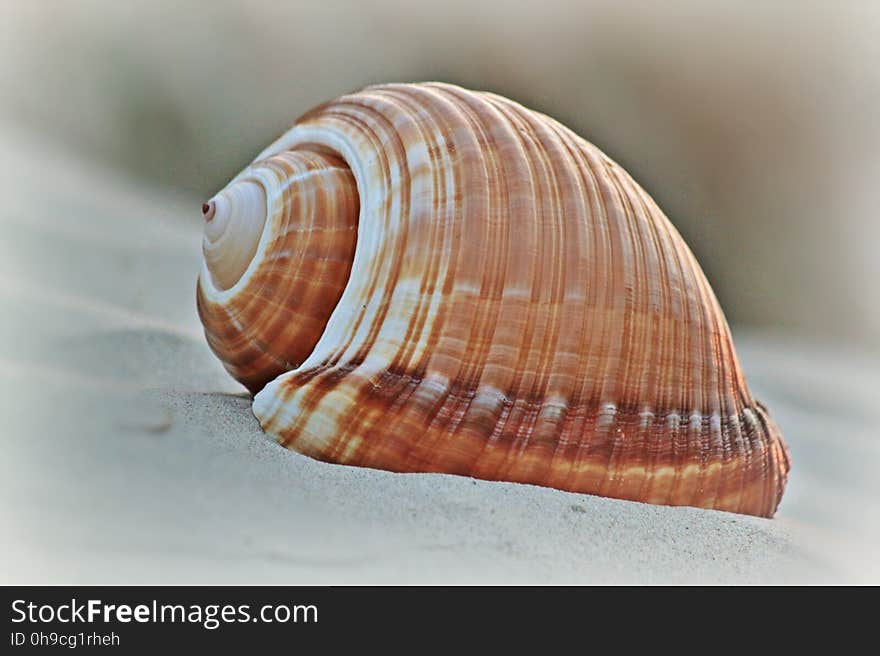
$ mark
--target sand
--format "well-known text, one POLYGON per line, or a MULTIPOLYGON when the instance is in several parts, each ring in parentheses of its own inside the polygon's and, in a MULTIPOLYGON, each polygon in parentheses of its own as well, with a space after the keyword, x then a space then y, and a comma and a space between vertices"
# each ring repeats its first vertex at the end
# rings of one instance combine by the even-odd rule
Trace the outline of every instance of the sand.
POLYGON ((441 475, 404 475, 321 463, 284 449, 263 435, 250 410, 250 398, 224 371, 204 344, 193 298, 201 238, 199 199, 143 188, 34 138, 0 131, 5 148, 0 153, 0 304, 0 436, 5 454, 0 473, 1 583, 749 583, 880 582, 877 554, 880 445, 874 415, 880 391, 880 365, 865 354, 822 345, 794 343, 785 336, 734 334, 754 392, 768 404, 787 436, 795 463, 778 518, 768 520, 700 509, 660 507, 526 486, 441 475))

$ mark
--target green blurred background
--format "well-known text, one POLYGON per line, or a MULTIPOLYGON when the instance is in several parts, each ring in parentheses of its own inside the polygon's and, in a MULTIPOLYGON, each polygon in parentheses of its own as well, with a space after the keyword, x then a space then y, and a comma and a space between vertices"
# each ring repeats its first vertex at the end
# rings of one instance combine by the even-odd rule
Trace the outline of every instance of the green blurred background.
MULTIPOLYGON (((558 118, 620 162, 658 201, 695 251, 736 331, 781 332, 809 345, 819 341, 880 351, 880 307, 876 285, 880 273, 878 204, 880 85, 880 3, 736 2, 579 2, 574 0, 407 2, 283 2, 230 0, 211 2, 21 2, 0 2, 0 123, 4 134, 52 144, 97 170, 113 170, 144 188, 160 188, 192 200, 193 221, 198 219, 199 199, 210 196, 301 113, 324 100, 378 81, 442 80, 501 93, 558 118)), ((84 176, 82 195, 97 193, 84 176)), ((15 176, 14 164, 2 173, 15 176)))

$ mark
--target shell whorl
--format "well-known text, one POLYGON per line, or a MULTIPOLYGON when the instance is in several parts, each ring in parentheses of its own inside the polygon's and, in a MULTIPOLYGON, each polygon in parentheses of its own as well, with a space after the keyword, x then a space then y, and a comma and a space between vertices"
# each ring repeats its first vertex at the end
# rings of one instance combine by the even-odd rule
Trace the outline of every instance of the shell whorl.
POLYGON ((721 308, 691 252, 652 199, 612 160, 559 123, 499 96, 435 83, 372 87, 325 104, 306 114, 231 184, 251 179, 266 189, 267 219, 249 267, 230 289, 217 288, 203 267, 197 296, 209 343, 233 374, 255 393, 254 412, 266 431, 284 445, 320 460, 406 472, 441 472, 528 483, 659 504, 690 505, 772 517, 781 497, 790 462, 778 429, 747 388, 721 308), (297 172, 309 165, 322 172, 304 178, 297 172))
POLYGON ((357 232, 358 194, 350 169, 336 156, 303 148, 265 158, 248 168, 203 208, 207 220, 204 244, 205 258, 197 293, 198 310, 210 345, 232 375, 254 393, 280 374, 296 367, 312 352, 348 280, 357 232), (221 211, 230 216, 222 231, 212 228, 221 211), (226 274, 233 270, 238 272, 217 282, 216 270, 226 274), (241 240, 241 248, 235 248, 235 237, 241 240), (261 207, 265 216, 258 218, 261 207), (252 228, 259 223, 259 233, 252 228))
POLYGON ((226 290, 233 286, 243 275, 256 252, 265 222, 267 211, 266 197, 262 187, 258 183, 248 180, 230 185, 215 197, 203 205, 203 215, 206 222, 203 249, 206 267, 218 289, 226 290))

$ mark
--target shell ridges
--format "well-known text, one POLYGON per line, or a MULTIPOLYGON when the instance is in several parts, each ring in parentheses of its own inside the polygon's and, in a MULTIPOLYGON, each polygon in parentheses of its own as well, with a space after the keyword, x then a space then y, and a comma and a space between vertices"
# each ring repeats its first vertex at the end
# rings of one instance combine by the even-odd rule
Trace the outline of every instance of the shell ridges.
POLYGON ((265 176, 266 162, 287 171, 276 185, 295 190, 286 167, 307 166, 299 158, 317 158, 334 172, 317 175, 298 192, 272 195, 266 231, 279 230, 279 215, 310 226, 287 241, 263 239, 249 278, 226 299, 200 277, 199 305, 210 344, 234 374, 255 392, 254 411, 265 430, 284 445, 321 460, 407 472, 441 472, 528 483, 661 504, 690 505, 767 516, 776 512, 790 462, 778 428, 747 388, 722 311, 693 255, 654 201, 613 160, 557 122, 499 96, 439 83, 381 85, 331 101, 306 114, 238 177, 265 176), (294 359, 285 355, 288 345, 259 334, 261 325, 274 325, 273 337, 309 326, 294 359), (284 247, 309 256, 309 267, 284 274, 271 255, 284 247), (248 373, 248 357, 262 361, 257 377, 248 373), (295 199, 308 194, 320 198, 305 209, 295 199), (303 298, 326 299, 326 303, 302 303, 303 298), (296 283, 279 283, 288 274, 296 283))

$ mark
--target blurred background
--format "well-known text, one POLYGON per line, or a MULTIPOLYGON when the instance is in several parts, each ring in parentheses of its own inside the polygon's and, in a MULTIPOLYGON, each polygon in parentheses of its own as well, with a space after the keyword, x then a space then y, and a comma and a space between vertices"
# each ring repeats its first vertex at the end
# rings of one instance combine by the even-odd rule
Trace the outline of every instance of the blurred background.
POLYGON ((0 525, 0 582, 211 582, 499 581, 776 582, 794 565, 794 581, 880 581, 877 402, 880 398, 880 183, 880 2, 644 2, 569 0, 319 1, 219 0, 88 1, 0 0, 0 444, 0 525), (265 438, 250 411, 250 399, 209 352, 194 308, 204 199, 211 196, 302 113, 321 102, 375 82, 441 80, 505 95, 562 121, 618 161, 656 199, 698 257, 728 317, 750 387, 782 427, 795 464, 777 517, 771 522, 679 509, 673 513, 614 503, 583 497, 591 509, 570 523, 566 497, 523 486, 511 491, 454 477, 403 477, 326 465, 289 453, 265 438))
POLYGON ((178 190, 202 198, 210 196, 301 113, 324 100, 369 84, 390 81, 440 80, 496 91, 558 118, 618 161, 652 194, 694 249, 731 321, 737 328, 782 331, 793 338, 832 340, 880 349, 880 305, 877 301, 880 174, 880 38, 880 4, 868 2, 588 2, 577 0, 408 2, 250 1, 53 2, 4 0, 0 30, 0 120, 145 185, 178 190))

